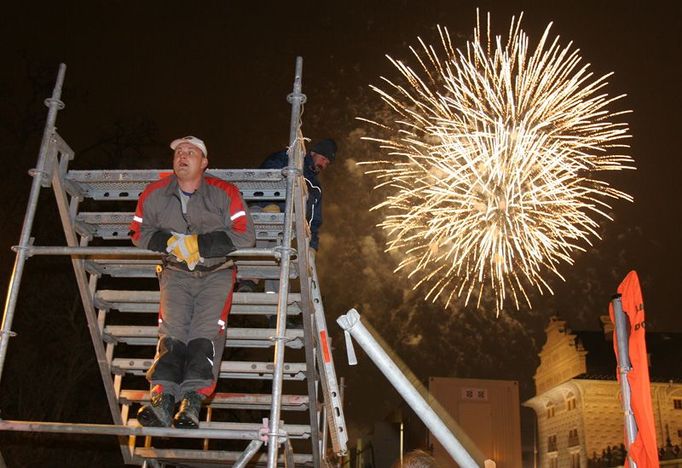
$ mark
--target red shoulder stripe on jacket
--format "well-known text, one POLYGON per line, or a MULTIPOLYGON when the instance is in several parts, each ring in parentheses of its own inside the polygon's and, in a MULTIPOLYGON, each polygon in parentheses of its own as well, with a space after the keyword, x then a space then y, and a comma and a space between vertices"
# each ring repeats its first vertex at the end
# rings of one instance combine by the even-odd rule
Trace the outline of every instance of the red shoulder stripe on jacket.
POLYGON ((152 192, 165 187, 173 180, 169 177, 164 177, 159 180, 148 184, 147 186, 140 196, 137 203, 135 214, 129 228, 132 233, 131 236, 133 240, 138 240, 140 236, 140 227, 144 219, 144 204, 147 198, 152 192))
POLYGON ((208 184, 219 188, 225 192, 228 197, 230 202, 229 211, 233 230, 237 232, 246 232, 247 228, 246 207, 245 207, 240 193, 237 187, 233 184, 215 177, 207 176, 206 181, 208 184))

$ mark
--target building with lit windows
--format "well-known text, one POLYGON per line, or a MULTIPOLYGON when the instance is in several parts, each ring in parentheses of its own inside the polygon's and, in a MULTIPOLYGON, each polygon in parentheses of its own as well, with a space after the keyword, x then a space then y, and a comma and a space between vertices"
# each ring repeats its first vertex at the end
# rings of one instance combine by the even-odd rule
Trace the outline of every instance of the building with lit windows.
MULTIPOLYGON (((624 418, 619 398, 620 387, 616 379, 616 361, 613 348, 612 331, 608 317, 603 322, 605 331, 571 332, 565 322, 553 316, 546 329, 546 341, 540 353, 540 364, 535 373, 536 396, 523 403, 535 411, 537 421, 535 466, 545 468, 582 468, 622 465, 623 451, 624 418)), ((679 355, 682 348, 682 334, 678 333, 646 333, 653 406, 659 450, 662 459, 679 459, 682 442, 682 360, 679 355)))

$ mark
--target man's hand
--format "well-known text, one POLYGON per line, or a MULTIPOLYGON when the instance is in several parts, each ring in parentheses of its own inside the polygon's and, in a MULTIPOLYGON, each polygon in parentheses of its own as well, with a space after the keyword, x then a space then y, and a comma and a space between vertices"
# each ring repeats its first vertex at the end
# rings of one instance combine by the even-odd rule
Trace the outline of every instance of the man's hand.
POLYGON ((197 235, 186 235, 177 233, 173 233, 172 237, 168 241, 166 251, 172 254, 180 261, 184 261, 190 270, 194 270, 197 264, 204 260, 200 256, 197 235))

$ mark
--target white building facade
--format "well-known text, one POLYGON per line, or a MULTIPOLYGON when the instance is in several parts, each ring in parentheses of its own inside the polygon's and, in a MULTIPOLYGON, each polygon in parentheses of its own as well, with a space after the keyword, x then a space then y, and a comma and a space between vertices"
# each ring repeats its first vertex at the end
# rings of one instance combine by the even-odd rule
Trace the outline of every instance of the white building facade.
MULTIPOLYGON (((604 455, 611 460, 611 452, 623 443, 624 425, 623 412, 620 401, 620 387, 615 378, 615 359, 612 342, 607 341, 607 335, 591 332, 591 343, 599 350, 587 349, 581 340, 566 327, 566 323, 553 317, 546 329, 547 340, 540 353, 540 364, 535 374, 536 396, 523 404, 535 410, 537 421, 536 450, 536 466, 546 468, 585 468, 589 466, 607 466, 604 455), (589 353, 599 353, 602 364, 596 373, 590 369, 588 357, 589 353), (597 343, 600 334, 603 343, 597 343), (603 363, 612 370, 610 374, 603 363), (604 356, 610 351, 610 356, 604 356)), ((663 447, 668 443, 670 448, 682 445, 682 383, 678 381, 652 382, 652 398, 656 427, 658 447, 663 447)))

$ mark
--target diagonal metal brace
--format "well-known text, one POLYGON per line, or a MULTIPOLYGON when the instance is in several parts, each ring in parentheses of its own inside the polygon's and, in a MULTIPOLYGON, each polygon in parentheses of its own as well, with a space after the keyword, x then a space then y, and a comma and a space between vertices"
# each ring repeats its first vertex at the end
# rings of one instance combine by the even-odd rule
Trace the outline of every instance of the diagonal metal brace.
POLYGON ((248 463, 263 445, 263 440, 252 440, 245 450, 236 461, 233 466, 233 468, 241 468, 245 467, 248 463))

